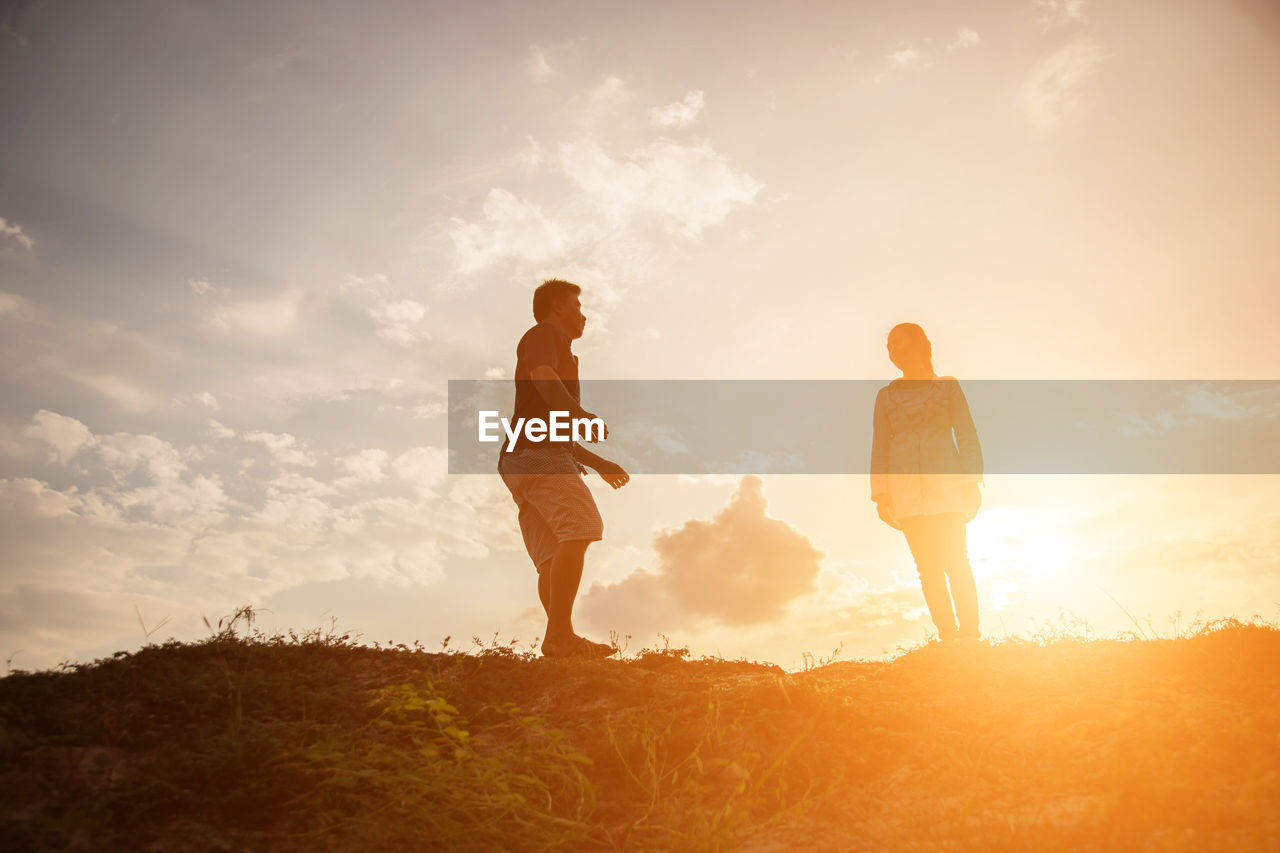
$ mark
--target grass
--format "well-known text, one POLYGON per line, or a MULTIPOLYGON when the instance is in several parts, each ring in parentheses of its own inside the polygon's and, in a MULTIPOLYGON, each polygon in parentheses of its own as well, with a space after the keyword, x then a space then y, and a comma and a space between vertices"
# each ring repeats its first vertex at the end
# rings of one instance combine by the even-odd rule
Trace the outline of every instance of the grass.
POLYGON ((0 681, 0 835, 7 849, 298 850, 804 850, 1265 850, 1280 847, 1280 631, 1265 623, 1228 621, 1177 629, 1169 638, 1101 640, 1067 623, 1044 627, 1034 638, 973 646, 922 645, 886 662, 811 661, 797 674, 756 662, 690 658, 687 649, 647 649, 625 660, 572 662, 542 659, 493 642, 468 653, 365 646, 333 631, 267 636, 255 630, 247 608, 219 624, 205 642, 163 644, 49 672, 11 674, 0 681))

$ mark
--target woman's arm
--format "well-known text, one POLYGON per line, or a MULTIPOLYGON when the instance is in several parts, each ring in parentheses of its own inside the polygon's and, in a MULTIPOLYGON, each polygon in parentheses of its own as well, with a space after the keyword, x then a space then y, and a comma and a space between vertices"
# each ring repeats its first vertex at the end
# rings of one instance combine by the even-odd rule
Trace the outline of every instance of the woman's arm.
POLYGON ((883 387, 878 393, 875 401, 873 417, 873 437, 870 466, 871 489, 872 499, 878 503, 889 499, 888 474, 889 451, 891 432, 884 398, 887 390, 883 387))
POLYGON ((958 381, 952 379, 953 387, 950 402, 951 423, 954 431, 964 474, 968 482, 979 483, 983 482, 984 465, 982 452, 975 425, 964 393, 958 381))

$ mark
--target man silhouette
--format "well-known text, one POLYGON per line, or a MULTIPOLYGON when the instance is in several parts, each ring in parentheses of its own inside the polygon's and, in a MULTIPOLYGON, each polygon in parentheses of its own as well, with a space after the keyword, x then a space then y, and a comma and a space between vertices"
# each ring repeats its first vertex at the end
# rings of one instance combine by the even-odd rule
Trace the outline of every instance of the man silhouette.
MULTIPOLYGON (((608 656, 618 651, 613 646, 588 640, 573 632, 572 611, 583 572, 585 553, 590 542, 603 539, 603 521, 582 476, 586 466, 594 469, 615 490, 629 482, 629 476, 620 466, 589 451, 574 441, 530 441, 523 430, 509 451, 504 444, 497 467, 518 508, 520 526, 525 546, 538 571, 538 593, 548 620, 541 647, 547 657, 608 656)), ((580 286, 560 279, 547 279, 534 291, 533 312, 536 324, 523 335, 517 347, 514 412, 510 422, 533 418, 549 422, 551 411, 565 411, 574 419, 598 417, 581 407, 577 357, 572 354, 571 342, 582 336, 587 321, 581 310, 580 286)))

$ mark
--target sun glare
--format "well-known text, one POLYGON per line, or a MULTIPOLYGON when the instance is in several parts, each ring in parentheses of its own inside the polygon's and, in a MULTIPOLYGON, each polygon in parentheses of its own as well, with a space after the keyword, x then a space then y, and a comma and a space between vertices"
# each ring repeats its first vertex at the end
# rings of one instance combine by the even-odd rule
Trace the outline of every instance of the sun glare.
POLYGON ((1060 530, 1052 519, 1010 507, 1004 507, 981 514, 968 527, 969 552, 976 576, 989 582, 1010 581, 1021 587, 1041 591, 1057 586, 1066 576, 1066 569, 1080 558, 1074 541, 1060 530))

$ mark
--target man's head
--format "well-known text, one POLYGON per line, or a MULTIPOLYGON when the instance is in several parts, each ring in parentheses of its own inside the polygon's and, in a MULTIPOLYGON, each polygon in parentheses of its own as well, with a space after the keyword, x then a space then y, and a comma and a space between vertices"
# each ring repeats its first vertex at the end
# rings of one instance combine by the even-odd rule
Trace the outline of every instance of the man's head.
POLYGON ((586 319, 581 310, 580 294, 581 290, 579 286, 570 282, 558 279, 547 279, 535 289, 533 297, 533 314, 537 322, 551 322, 558 326, 570 339, 576 339, 582 336, 585 327, 586 319))

